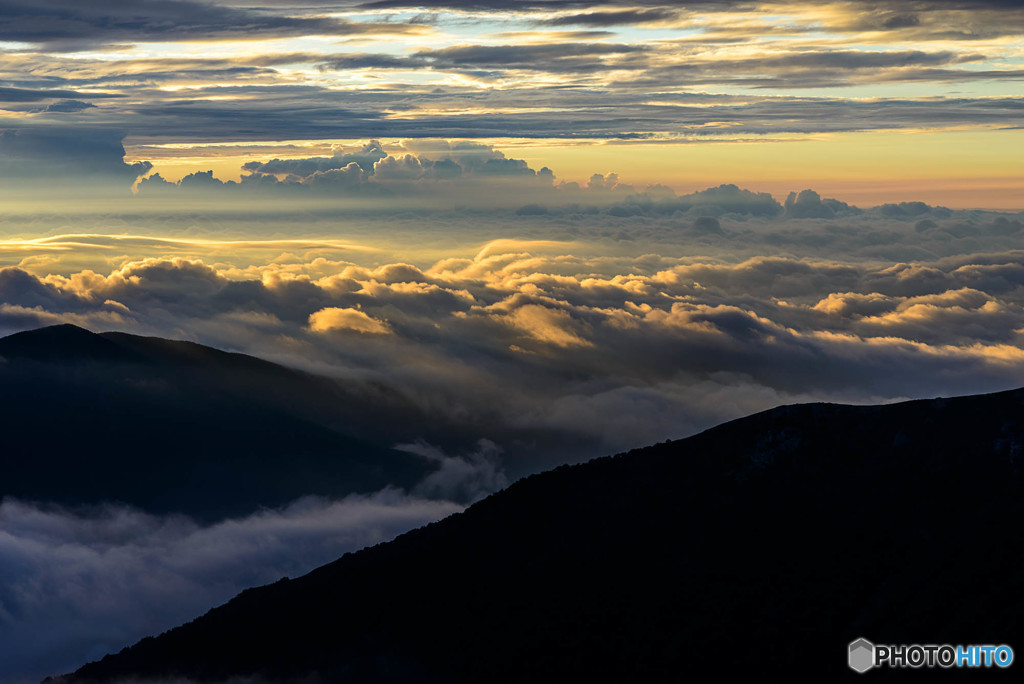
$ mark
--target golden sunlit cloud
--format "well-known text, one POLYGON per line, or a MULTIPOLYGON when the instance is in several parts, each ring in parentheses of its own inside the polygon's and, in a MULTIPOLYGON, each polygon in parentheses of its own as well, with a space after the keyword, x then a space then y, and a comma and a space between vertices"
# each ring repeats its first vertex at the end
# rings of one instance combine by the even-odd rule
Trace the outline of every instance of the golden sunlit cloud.
POLYGON ((315 312, 309 316, 309 326, 312 331, 320 333, 338 330, 347 330, 369 334, 389 334, 391 330, 386 323, 371 317, 359 310, 351 308, 328 307, 315 312))

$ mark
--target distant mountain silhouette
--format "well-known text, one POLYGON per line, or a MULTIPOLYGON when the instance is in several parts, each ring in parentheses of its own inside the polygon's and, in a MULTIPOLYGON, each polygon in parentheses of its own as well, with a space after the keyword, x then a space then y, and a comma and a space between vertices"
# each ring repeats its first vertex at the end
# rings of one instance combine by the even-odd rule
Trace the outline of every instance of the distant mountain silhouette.
MULTIPOLYGON (((847 644, 861 636, 876 643, 1009 644, 1024 654, 1024 601, 1021 467, 1024 463, 1024 395, 1024 391, 866 407, 815 404, 783 407, 729 423, 693 437, 530 477, 450 518, 340 559, 302 577, 251 590, 185 625, 83 667, 66 682, 99 682, 174 677, 211 682, 253 676, 257 681, 458 682, 901 681, 915 673, 884 669, 857 676, 846 664, 847 644)), ((930 678, 980 673, 921 671, 930 678)), ((1020 663, 1003 672, 985 672, 1005 682, 1020 663)))
POLYGON ((353 437, 339 407, 351 405, 338 383, 240 354, 223 352, 196 344, 118 333, 95 334, 69 324, 10 335, 0 340, 0 495, 68 504, 120 501, 158 512, 179 511, 205 518, 247 513, 261 506, 282 505, 308 493, 330 496, 377 490, 387 485, 410 486, 424 476, 429 467, 417 457, 353 437))

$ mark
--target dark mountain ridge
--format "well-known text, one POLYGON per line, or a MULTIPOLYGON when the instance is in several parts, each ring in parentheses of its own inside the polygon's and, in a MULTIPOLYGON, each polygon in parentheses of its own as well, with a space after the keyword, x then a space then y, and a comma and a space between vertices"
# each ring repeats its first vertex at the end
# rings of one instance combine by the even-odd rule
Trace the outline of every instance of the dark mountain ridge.
POLYGON ((411 486, 431 469, 422 459, 355 436, 343 409, 353 404, 339 383, 245 355, 220 351, 197 344, 119 333, 96 334, 69 324, 14 334, 0 340, 0 424, 5 440, 0 462, 0 495, 75 506, 114 500, 155 512, 182 512, 205 518, 244 514, 263 506, 278 506, 310 493, 333 497, 378 490, 388 485, 411 486))
MULTIPOLYGON (((103 682, 181 677, 203 682, 245 677, 277 682, 529 682, 546 681, 655 682, 751 679, 762 681, 935 678, 977 675, 974 671, 880 670, 857 676, 846 664, 847 644, 861 636, 880 644, 1021 644, 1024 602, 1021 464, 1024 459, 1024 389, 996 394, 875 406, 815 404, 782 407, 725 424, 700 435, 526 478, 454 516, 328 564, 302 577, 251 590, 187 624, 83 667, 62 682, 103 682)), ((1014 667, 984 673, 1004 681, 1014 667)))

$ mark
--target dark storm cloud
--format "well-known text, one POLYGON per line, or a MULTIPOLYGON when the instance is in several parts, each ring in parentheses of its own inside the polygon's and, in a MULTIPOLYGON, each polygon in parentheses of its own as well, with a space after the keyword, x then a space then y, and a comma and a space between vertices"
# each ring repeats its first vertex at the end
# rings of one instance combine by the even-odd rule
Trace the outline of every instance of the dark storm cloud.
POLYGON ((402 25, 361 24, 329 18, 290 17, 189 0, 0 0, 0 14, 5 18, 0 24, 0 40, 42 44, 52 49, 79 48, 85 45, 150 41, 236 39, 256 39, 273 37, 319 35, 348 35, 402 31, 402 25))

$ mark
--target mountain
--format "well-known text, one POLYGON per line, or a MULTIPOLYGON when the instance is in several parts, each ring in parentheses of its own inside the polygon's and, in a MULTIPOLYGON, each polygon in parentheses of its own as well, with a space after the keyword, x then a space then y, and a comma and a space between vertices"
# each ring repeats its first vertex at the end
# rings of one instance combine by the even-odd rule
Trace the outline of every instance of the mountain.
MULTIPOLYGON (((60 681, 85 682, 160 679, 332 682, 612 682, 845 680, 860 677, 897 681, 915 673, 892 669, 858 675, 847 667, 847 645, 861 636, 877 644, 1022 644, 1024 533, 1021 467, 1024 462, 1024 389, 998 394, 877 406, 805 405, 783 407, 729 423, 689 438, 531 476, 447 519, 342 558, 301 577, 250 590, 196 620, 85 666, 60 681)), ((976 673, 925 671, 928 677, 976 673)))
POLYGON ((353 492, 375 491, 388 485, 411 486, 430 470, 422 459, 356 436, 348 409, 354 405, 339 383, 240 354, 223 352, 196 344, 118 333, 96 334, 68 324, 15 334, 0 340, 0 428, 4 437, 0 459, 0 495, 78 506, 106 501, 124 502, 152 512, 180 512, 206 519, 248 513, 261 506, 278 506, 310 494, 338 497, 353 492))

